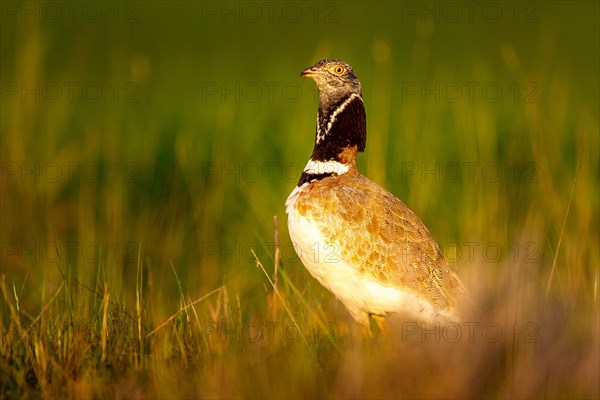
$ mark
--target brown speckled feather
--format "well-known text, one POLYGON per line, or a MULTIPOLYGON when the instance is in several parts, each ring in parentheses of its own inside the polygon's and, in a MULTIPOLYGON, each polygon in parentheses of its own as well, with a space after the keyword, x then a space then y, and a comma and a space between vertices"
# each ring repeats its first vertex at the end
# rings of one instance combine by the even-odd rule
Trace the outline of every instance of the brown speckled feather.
POLYGON ((411 291, 428 301, 438 309, 454 311, 465 295, 465 291, 461 283, 443 258, 438 246, 420 219, 398 199, 381 187, 360 174, 352 167, 347 173, 326 178, 312 184, 299 194, 297 202, 299 214, 317 222, 327 244, 334 244, 340 258, 356 267, 358 273, 367 280, 373 280, 388 286, 411 291))

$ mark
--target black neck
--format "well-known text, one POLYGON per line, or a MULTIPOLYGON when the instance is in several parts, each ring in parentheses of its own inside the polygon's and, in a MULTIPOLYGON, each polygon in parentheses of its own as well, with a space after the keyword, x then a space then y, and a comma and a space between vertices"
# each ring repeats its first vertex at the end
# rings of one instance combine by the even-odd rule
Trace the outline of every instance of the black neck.
MULTIPOLYGON (((335 161, 345 165, 354 165, 356 152, 364 152, 366 145, 366 114, 361 95, 350 95, 326 105, 321 101, 319 105, 315 144, 311 158, 312 162, 320 162, 335 161)), ((335 172, 326 172, 316 173, 310 170, 305 170, 301 175, 298 186, 308 182, 317 181, 336 174, 335 172)))
POLYGON ((335 160, 340 161, 339 156, 343 149, 355 146, 358 152, 364 151, 366 146, 366 115, 363 101, 361 96, 356 94, 347 96, 335 102, 325 105, 320 101, 318 113, 317 130, 315 140, 315 144, 311 158, 314 161, 326 161, 335 160))

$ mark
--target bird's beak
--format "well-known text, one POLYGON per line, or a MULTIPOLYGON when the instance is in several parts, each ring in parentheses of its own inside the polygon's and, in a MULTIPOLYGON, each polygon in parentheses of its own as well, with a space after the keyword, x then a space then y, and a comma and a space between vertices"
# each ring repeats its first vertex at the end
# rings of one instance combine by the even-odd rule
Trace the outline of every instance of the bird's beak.
POLYGON ((302 71, 301 70, 300 76, 312 77, 313 76, 317 74, 317 71, 312 67, 310 67, 306 69, 302 71))

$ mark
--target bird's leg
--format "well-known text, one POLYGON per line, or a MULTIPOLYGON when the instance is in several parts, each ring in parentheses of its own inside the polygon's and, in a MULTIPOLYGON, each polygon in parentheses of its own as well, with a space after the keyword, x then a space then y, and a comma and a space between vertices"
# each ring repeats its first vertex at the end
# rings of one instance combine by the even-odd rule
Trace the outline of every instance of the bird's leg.
POLYGON ((371 315, 371 316, 376 323, 378 327, 380 333, 383 333, 387 331, 387 325, 386 318, 383 316, 375 315, 371 315))
POLYGON ((364 339, 371 339, 373 335, 372 332, 371 327, 368 325, 362 325, 362 324, 360 325, 362 334, 364 339))

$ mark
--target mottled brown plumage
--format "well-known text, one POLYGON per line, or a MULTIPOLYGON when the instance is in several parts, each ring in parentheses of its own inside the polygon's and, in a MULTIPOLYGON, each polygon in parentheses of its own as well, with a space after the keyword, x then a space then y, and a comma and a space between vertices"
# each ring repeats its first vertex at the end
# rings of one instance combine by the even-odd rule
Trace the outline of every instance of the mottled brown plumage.
POLYGON ((356 272, 366 280, 374 280, 386 285, 412 291, 423 297, 437 308, 454 312, 465 291, 462 285, 443 257, 438 246, 423 223, 406 205, 389 192, 360 174, 353 165, 347 173, 331 176, 315 182, 299 194, 296 200, 298 214, 315 221, 322 233, 325 243, 334 243, 339 245, 339 257, 356 267, 356 272))

